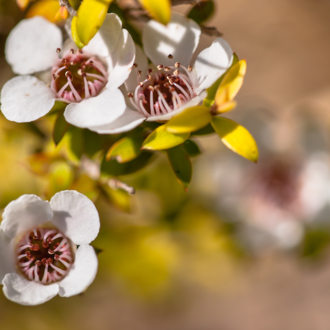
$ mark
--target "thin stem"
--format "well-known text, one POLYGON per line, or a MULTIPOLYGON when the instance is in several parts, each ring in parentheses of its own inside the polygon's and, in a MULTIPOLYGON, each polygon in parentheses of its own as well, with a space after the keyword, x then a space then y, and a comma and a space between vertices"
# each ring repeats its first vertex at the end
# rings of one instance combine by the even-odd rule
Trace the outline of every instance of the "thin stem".
POLYGON ((171 0, 172 4, 172 6, 175 6, 187 4, 196 4, 203 1, 197 0, 171 0))
POLYGON ((70 0, 59 0, 59 2, 60 6, 65 7, 66 7, 66 8, 71 16, 75 16, 77 15, 77 11, 72 7, 69 1, 70 0))
POLYGON ((111 178, 108 183, 110 187, 111 188, 115 190, 119 188, 127 192, 128 194, 133 195, 135 194, 135 189, 132 187, 131 187, 125 183, 122 182, 117 179, 111 178))

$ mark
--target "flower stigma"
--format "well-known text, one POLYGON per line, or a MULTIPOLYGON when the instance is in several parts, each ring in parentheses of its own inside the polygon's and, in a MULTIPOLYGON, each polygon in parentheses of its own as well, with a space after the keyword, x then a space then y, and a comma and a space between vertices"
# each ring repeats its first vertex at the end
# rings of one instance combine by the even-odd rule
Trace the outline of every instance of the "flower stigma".
MULTIPOLYGON (((153 70, 149 69, 145 80, 139 83, 135 89, 134 93, 128 93, 131 102, 135 109, 145 116, 148 117, 158 115, 164 115, 179 109, 196 96, 194 78, 191 66, 186 67, 177 62, 173 61, 173 65, 169 66, 165 66, 161 64, 157 66, 158 72, 153 72, 153 70)), ((142 75, 141 71, 137 70, 137 63, 132 66, 137 72, 138 79, 142 75)), ((169 54, 168 58, 173 60, 173 56, 169 54)))
POLYGON ((17 245, 16 256, 17 254, 17 266, 23 274, 28 280, 38 282, 44 284, 49 284, 60 281, 68 274, 73 262, 73 254, 71 245, 69 239, 64 236, 61 232, 56 229, 42 228, 36 228, 25 233, 24 235, 17 245))
MULTIPOLYGON (((52 69, 52 74, 51 89, 55 92, 57 97, 72 102, 79 102, 85 99, 98 95, 107 82, 107 69, 100 59, 94 56, 88 56, 81 50, 75 52, 72 48, 68 54, 63 57, 52 69)), ((57 53, 61 52, 61 48, 56 50, 57 53)))

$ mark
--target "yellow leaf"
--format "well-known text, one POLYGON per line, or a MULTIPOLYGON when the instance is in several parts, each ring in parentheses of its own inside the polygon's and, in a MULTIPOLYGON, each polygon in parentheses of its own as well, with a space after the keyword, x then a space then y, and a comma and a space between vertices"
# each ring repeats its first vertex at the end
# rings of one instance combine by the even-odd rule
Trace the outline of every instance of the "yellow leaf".
POLYGON ((242 86, 244 78, 246 71, 246 60, 242 60, 233 66, 232 66, 222 81, 217 91, 215 98, 215 104, 220 107, 222 104, 233 100, 242 86))
POLYGON ((167 25, 169 22, 171 18, 171 4, 170 0, 139 0, 142 6, 148 11, 152 18, 161 23, 165 25, 167 25))
POLYGON ((60 9, 60 7, 58 1, 48 0, 43 0, 45 1, 40 1, 35 3, 31 6, 27 12, 26 17, 28 18, 36 16, 42 16, 54 23, 56 22, 56 15, 60 9))
POLYGON ((237 102, 235 101, 231 101, 224 103, 216 107, 214 113, 212 110, 212 113, 219 114, 225 113, 231 111, 237 106, 237 102))
POLYGON ((71 33, 73 41, 74 41, 78 48, 82 49, 85 45, 84 42, 83 44, 79 38, 77 31, 77 18, 75 15, 72 19, 71 26, 71 33))
POLYGON ((200 129, 204 127, 209 124, 212 119, 209 108, 202 106, 195 106, 187 109, 175 116, 165 125, 165 129, 169 132, 174 133, 189 133, 200 129))
POLYGON ((229 119, 222 117, 214 117, 211 123, 213 127, 222 140, 222 141, 228 148, 242 156, 256 163, 258 159, 258 150, 257 145, 254 139, 250 133, 243 127, 235 122, 229 119))
POLYGON ((203 104, 204 105, 208 107, 211 107, 214 103, 216 93, 218 89, 218 88, 226 75, 231 68, 238 63, 239 59, 236 53, 233 53, 233 60, 230 68, 219 78, 217 80, 213 85, 206 90, 207 92, 207 97, 204 99, 203 104))
POLYGON ((149 135, 143 143, 142 149, 153 150, 164 150, 169 149, 181 144, 186 141, 189 137, 191 133, 175 134, 171 133, 165 130, 165 125, 161 125, 163 126, 160 126, 149 135))
POLYGON ((113 144, 113 145, 109 150, 106 155, 106 160, 108 161, 111 159, 115 159, 120 163, 125 163, 130 161, 134 159, 140 155, 141 153, 141 147, 144 139, 140 137, 125 137, 113 144))
POLYGON ((87 45, 89 42, 95 35, 102 25, 106 16, 109 6, 113 0, 84 0, 80 6, 77 12, 77 19, 76 24, 77 34, 79 39, 83 44, 87 45))

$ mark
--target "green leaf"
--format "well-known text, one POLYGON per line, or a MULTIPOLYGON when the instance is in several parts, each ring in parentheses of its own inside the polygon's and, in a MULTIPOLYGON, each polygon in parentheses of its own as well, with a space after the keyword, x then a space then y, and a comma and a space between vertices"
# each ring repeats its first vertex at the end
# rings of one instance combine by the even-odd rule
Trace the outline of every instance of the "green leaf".
POLYGON ((190 140, 185 141, 183 145, 186 151, 190 157, 195 157, 201 154, 201 151, 198 145, 194 141, 189 139, 190 140))
POLYGON ((195 106, 186 109, 177 115, 175 116, 164 125, 166 130, 166 131, 177 134, 184 133, 189 133, 200 129, 206 126, 212 120, 212 116, 208 107, 202 106, 195 106))
POLYGON ((158 1, 152 0, 139 0, 142 6, 148 11, 152 18, 161 23, 162 24, 166 25, 169 23, 171 16, 171 1, 169 0, 156 0, 158 1))
MULTIPOLYGON (((218 88, 220 85, 226 74, 230 69, 230 67, 225 74, 224 74, 220 77, 218 79, 213 85, 206 90, 207 92, 207 97, 204 99, 203 104, 205 106, 210 107, 213 105, 218 88)), ((231 67, 235 65, 239 61, 238 57, 235 52, 233 55, 233 61, 231 67)))
POLYGON ((59 112, 55 122, 53 133, 53 140, 56 146, 58 145, 64 136, 68 129, 70 125, 65 119, 64 116, 64 112, 62 111, 63 112, 59 112))
POLYGON ((104 252, 104 250, 96 247, 92 244, 90 244, 94 249, 94 250, 96 254, 97 255, 98 255, 103 252, 104 252))
POLYGON ((304 257, 317 260, 321 257, 325 255, 325 250, 329 247, 330 243, 330 234, 327 228, 310 228, 306 230, 304 238, 301 245, 301 255, 304 257))
POLYGON ((172 148, 181 144, 189 138, 190 134, 191 133, 175 134, 171 133, 165 130, 165 125, 162 125, 152 132, 146 139, 143 143, 142 149, 153 150, 164 150, 172 148))
POLYGON ((82 1, 83 0, 69 0, 70 5, 76 10, 78 9, 82 1))
POLYGON ((106 160, 115 159, 120 163, 125 163, 130 161, 134 159, 140 155, 142 151, 141 150, 141 149, 144 139, 143 137, 124 137, 124 138, 118 141, 111 147, 106 155, 106 160))
POLYGON ((212 17, 215 11, 215 8, 214 1, 212 0, 208 1, 203 1, 198 3, 194 6, 192 8, 188 14, 187 17, 194 20, 196 23, 200 25, 204 23, 212 17))
POLYGON ((52 115, 60 111, 62 111, 63 112, 68 104, 64 102, 60 101, 55 101, 55 103, 51 110, 50 111, 47 115, 52 115))
POLYGON ((133 160, 129 162, 123 163, 119 163, 117 160, 113 159, 109 161, 106 160, 106 157, 103 158, 101 165, 101 172, 108 175, 113 176, 118 176, 131 174, 136 172, 140 170, 150 163, 150 161, 153 154, 149 152, 142 152, 138 157, 133 160))
POLYGON ((246 60, 242 60, 237 63, 231 67, 224 77, 219 87, 215 96, 215 103, 217 107, 221 108, 225 102, 226 103, 231 102, 237 94, 241 87, 246 73, 246 60))
POLYGON ((145 121, 139 126, 152 130, 154 130, 163 125, 163 124, 156 122, 151 122, 145 121))
POLYGON ((70 149, 73 154, 78 160, 82 157, 84 150, 84 143, 83 130, 78 128, 71 125, 69 128, 68 133, 70 133, 69 136, 69 145, 70 149))
POLYGON ((192 177, 192 165, 189 156, 187 152, 183 146, 177 146, 177 147, 167 150, 167 152, 168 158, 174 173, 180 183, 184 186, 186 191, 188 187, 192 177))
POLYGON ((86 46, 89 42, 95 35, 98 31, 102 25, 106 16, 109 6, 113 0, 84 0, 80 6, 77 12, 76 26, 78 39, 86 46))
POLYGON ((96 133, 91 131, 87 129, 83 129, 83 138, 84 144, 83 142, 84 149, 83 147, 84 152, 88 157, 92 157, 98 152, 102 150, 108 150, 110 147, 118 138, 116 135, 105 135, 96 133))
POLYGON ((118 15, 122 22, 122 27, 126 29, 129 32, 133 39, 135 43, 142 47, 142 42, 140 33, 138 31, 132 24, 128 23, 126 19, 125 18, 125 11, 118 6, 115 2, 112 2, 110 6, 109 5, 108 13, 114 13, 118 15))
POLYGON ((242 156, 256 163, 258 159, 258 150, 257 145, 254 139, 250 133, 243 127, 235 122, 229 119, 222 117, 214 117, 211 123, 213 127, 224 143, 228 148, 242 156))
POLYGON ((197 130, 199 131, 192 132, 192 135, 196 136, 200 136, 212 134, 215 132, 211 124, 206 125, 208 126, 202 127, 204 128, 197 130))

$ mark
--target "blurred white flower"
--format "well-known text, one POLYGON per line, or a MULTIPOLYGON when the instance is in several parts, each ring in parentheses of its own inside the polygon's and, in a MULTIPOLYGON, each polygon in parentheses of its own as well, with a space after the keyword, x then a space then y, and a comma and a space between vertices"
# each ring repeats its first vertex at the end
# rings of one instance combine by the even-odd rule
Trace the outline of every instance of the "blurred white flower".
POLYGON ((134 43, 130 35, 122 26, 121 20, 114 14, 108 14, 100 30, 87 46, 78 51, 70 38, 62 45, 62 33, 58 27, 41 17, 35 17, 23 20, 12 30, 6 42, 5 55, 14 72, 21 75, 8 81, 4 86, 1 92, 1 110, 7 119, 17 122, 28 122, 33 121, 47 114, 52 108, 57 100, 69 103, 64 113, 66 120, 75 126, 91 129, 95 126, 110 124, 123 114, 126 107, 124 97, 118 88, 129 76, 135 57, 135 48, 134 43), (32 75, 48 69, 48 75, 44 74, 45 82, 32 75))
POLYGON ((143 44, 145 53, 153 64, 149 69, 147 58, 137 45, 136 50, 136 62, 129 78, 124 82, 128 93, 128 102, 134 110, 128 107, 120 118, 115 122, 97 127, 96 131, 103 134, 125 132, 137 126, 145 120, 150 121, 166 121, 187 108, 200 104, 206 96, 205 90, 211 86, 231 66, 233 59, 233 51, 227 42, 221 38, 215 39, 210 47, 205 49, 198 55, 194 66, 190 66, 190 62, 199 42, 201 31, 199 26, 192 20, 178 13, 172 13, 171 21, 165 26, 153 20, 149 21, 143 29, 143 44))
POLYGON ((50 202, 42 200, 34 195, 24 195, 12 202, 5 208, 0 229, 0 280, 3 285, 3 291, 6 297, 10 300, 23 305, 36 305, 44 303, 58 294, 63 297, 69 297, 83 292, 93 281, 96 275, 98 266, 98 260, 93 247, 88 244, 95 239, 98 234, 100 226, 99 215, 93 203, 85 196, 75 191, 63 191, 53 196, 50 202))
MULTIPOLYGON (((268 248, 280 248, 289 249, 297 246, 302 240, 306 226, 324 226, 324 213, 330 205, 330 159, 326 145, 326 136, 323 127, 310 118, 306 119, 302 113, 296 113, 294 119, 288 125, 288 120, 278 120, 264 110, 263 113, 255 111, 246 113, 244 118, 239 119, 255 134, 260 150, 260 159, 257 164, 250 164, 236 156, 229 153, 220 155, 212 154, 205 160, 208 171, 202 166, 199 170, 200 178, 208 185, 207 198, 211 199, 213 204, 224 219, 237 223, 238 233, 239 238, 250 248, 258 253, 268 248), (313 141, 315 133, 319 136, 313 141), (293 125, 300 121, 301 125, 293 125)), ((327 221, 329 227, 330 223, 330 217, 327 221)))

